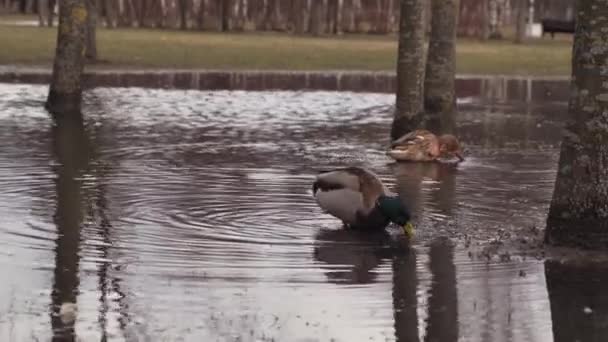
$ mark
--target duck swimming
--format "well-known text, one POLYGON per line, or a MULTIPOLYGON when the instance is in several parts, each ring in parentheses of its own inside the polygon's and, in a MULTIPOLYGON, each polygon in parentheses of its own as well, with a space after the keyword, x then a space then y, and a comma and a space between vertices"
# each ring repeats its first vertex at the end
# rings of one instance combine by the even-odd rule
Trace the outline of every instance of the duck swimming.
POLYGON ((427 130, 420 129, 411 132, 392 142, 391 147, 386 154, 397 161, 409 161, 420 162, 437 161, 441 159, 458 158, 459 162, 464 161, 460 144, 458 140, 454 135, 446 134, 438 136, 427 130))
POLYGON ((318 174, 312 188, 317 204, 327 213, 341 220, 346 228, 361 230, 371 230, 384 229, 391 221, 401 227, 410 239, 413 235, 413 227, 410 221, 410 213, 397 195, 391 193, 374 173, 364 168, 358 167, 346 167, 322 172, 318 174))

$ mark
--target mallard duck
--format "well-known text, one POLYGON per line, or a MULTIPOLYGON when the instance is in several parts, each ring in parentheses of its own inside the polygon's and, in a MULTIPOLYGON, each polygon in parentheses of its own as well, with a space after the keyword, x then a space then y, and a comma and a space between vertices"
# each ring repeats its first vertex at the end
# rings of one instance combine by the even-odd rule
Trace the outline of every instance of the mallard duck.
POLYGON ((392 142, 391 147, 387 152, 390 157, 398 161, 410 161, 425 162, 456 157, 460 162, 464 160, 459 141, 454 135, 446 134, 438 136, 427 130, 420 130, 413 131, 392 142))
POLYGON ((397 195, 391 193, 376 175, 367 169, 359 167, 346 167, 322 172, 318 174, 312 188, 314 196, 319 206, 327 213, 341 220, 346 228, 357 229, 383 229, 391 222, 401 226, 408 237, 413 237, 413 227, 410 221, 410 215, 408 210, 397 195))

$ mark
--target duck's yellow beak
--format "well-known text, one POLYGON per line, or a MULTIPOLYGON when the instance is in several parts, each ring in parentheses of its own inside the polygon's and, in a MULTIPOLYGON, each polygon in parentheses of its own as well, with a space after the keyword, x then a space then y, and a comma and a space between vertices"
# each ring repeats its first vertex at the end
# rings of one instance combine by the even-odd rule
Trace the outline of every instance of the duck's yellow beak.
POLYGON ((403 230, 406 236, 410 239, 411 239, 414 237, 415 229, 414 231, 414 226, 409 222, 403 226, 403 230))

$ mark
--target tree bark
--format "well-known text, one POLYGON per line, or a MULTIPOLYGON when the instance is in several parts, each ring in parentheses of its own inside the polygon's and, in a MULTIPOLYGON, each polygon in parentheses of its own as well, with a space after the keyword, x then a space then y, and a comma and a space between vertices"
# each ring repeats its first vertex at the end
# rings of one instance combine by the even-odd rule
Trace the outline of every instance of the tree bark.
POLYGON ((608 2, 601 0, 587 0, 578 3, 572 62, 572 76, 569 108, 570 122, 566 125, 564 137, 562 141, 555 188, 547 221, 546 243, 579 247, 608 249, 608 117, 604 114, 608 112, 608 75, 605 71, 608 67, 608 32, 604 29, 608 23, 608 2))
POLYGON ((97 0, 86 0, 87 10, 86 37, 86 45, 85 56, 87 60, 93 62, 97 60, 97 45, 96 34, 98 6, 97 0))
POLYGON ((455 84, 456 52, 456 34, 459 5, 459 0, 431 0, 431 32, 427 57, 424 86, 424 106, 426 114, 426 126, 435 133, 447 133, 453 131, 453 117, 456 107, 455 84))
POLYGON ((48 98, 45 107, 55 116, 69 115, 80 111, 82 92, 82 74, 84 63, 84 56, 87 14, 85 0, 65 0, 60 3, 59 20, 59 25, 56 50, 52 76, 48 98))
POLYGON ((401 0, 399 41, 397 63, 397 79, 396 108, 391 130, 391 140, 397 139, 418 126, 421 122, 422 98, 424 71, 424 0, 401 0))

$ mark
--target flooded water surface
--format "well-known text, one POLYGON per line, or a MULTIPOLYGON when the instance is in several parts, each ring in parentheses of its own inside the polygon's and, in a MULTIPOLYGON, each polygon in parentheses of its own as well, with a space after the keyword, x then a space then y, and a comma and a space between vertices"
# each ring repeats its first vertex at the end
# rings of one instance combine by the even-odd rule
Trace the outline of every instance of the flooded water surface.
POLYGON ((523 256, 488 252, 503 239, 524 244, 538 244, 552 190, 566 103, 534 104, 474 96, 461 98, 457 132, 467 147, 467 160, 456 167, 431 164, 394 164, 384 154, 392 112, 393 95, 371 93, 202 91, 100 88, 86 93, 83 124, 66 119, 55 127, 42 108, 47 87, 3 84, 0 106, 0 271, 0 341, 82 340, 87 341, 600 341, 607 331, 608 296, 602 289, 606 272, 523 256), (409 246, 394 227, 373 235, 341 230, 341 222, 321 212, 312 198, 311 185, 317 171, 346 165, 363 165, 378 173, 390 188, 404 196, 416 217, 418 239, 409 246))

